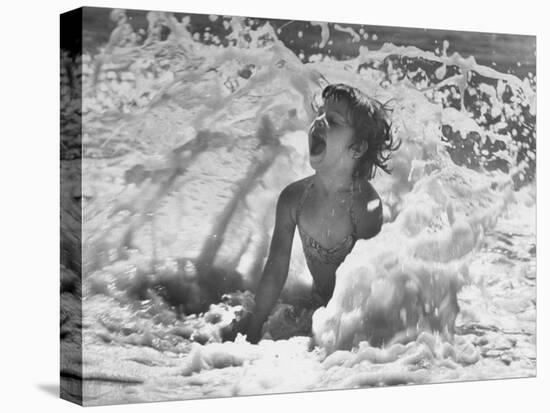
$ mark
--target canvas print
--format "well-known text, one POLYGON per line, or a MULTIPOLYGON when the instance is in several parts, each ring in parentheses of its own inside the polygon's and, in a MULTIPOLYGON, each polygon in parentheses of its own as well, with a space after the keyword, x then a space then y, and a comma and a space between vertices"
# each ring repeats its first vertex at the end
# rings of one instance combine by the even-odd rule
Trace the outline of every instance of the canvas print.
POLYGON ((61 15, 60 63, 61 133, 61 397, 85 406, 525 377, 536 376, 536 37, 531 35, 458 31, 348 23, 84 7, 61 15))

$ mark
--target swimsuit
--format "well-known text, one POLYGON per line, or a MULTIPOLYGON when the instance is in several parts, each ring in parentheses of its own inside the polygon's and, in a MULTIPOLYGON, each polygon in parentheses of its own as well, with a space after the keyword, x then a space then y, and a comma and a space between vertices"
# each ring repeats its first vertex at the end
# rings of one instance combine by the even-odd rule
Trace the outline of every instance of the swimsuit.
MULTIPOLYGON (((335 269, 340 265, 353 248, 357 239, 357 227, 356 220, 352 208, 352 202, 350 202, 349 213, 352 226, 352 232, 337 244, 330 248, 325 248, 306 232, 300 225, 300 216, 303 204, 308 195, 310 190, 313 185, 312 179, 304 191, 300 201, 297 207, 296 216, 296 222, 302 242, 306 259, 309 264, 315 262, 336 267, 335 269)), ((313 300, 319 304, 325 305, 331 297, 326 298, 326 295, 318 288, 314 281, 312 295, 313 300)), ((352 183, 351 194, 351 199, 353 202, 353 185, 352 183)))

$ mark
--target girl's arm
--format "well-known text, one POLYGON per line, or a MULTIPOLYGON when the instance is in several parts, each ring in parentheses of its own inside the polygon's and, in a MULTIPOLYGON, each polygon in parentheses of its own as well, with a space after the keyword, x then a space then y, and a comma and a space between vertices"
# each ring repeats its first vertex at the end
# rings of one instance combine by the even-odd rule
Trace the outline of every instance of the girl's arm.
POLYGON ((260 339, 262 327, 265 321, 273 308, 279 297, 288 275, 290 257, 295 227, 295 221, 292 214, 292 206, 294 197, 292 185, 288 185, 281 193, 277 202, 275 228, 272 237, 268 259, 265 265, 260 283, 255 296, 255 306, 247 330, 247 340, 252 343, 257 343, 260 339))

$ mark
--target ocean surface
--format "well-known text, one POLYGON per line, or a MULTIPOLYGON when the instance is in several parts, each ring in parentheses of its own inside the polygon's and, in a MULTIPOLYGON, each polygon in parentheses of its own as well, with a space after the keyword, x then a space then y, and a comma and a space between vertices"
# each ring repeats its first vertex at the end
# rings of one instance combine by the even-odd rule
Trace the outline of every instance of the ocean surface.
POLYGON ((84 352, 81 366, 77 354, 64 360, 61 375, 69 379, 84 377, 84 404, 91 405, 318 390, 534 376, 536 372, 536 102, 535 37, 352 25, 97 9, 85 13, 85 39, 81 74, 67 55, 62 55, 62 177, 71 182, 75 162, 82 156, 82 191, 63 191, 63 197, 82 200, 82 317, 79 321, 77 264, 65 259, 62 268, 62 345, 67 354, 78 351, 78 334, 82 334, 84 352), (384 202, 384 225, 378 237, 360 241, 338 270, 334 297, 312 315, 298 312, 296 304, 309 293, 312 283, 296 236, 289 275, 280 301, 264 328, 264 339, 257 345, 248 344, 239 331, 253 305, 254 293, 267 255, 278 193, 290 182, 310 175, 306 130, 313 117, 311 106, 327 83, 346 82, 391 105, 392 131, 404 143, 391 161, 392 175, 380 173, 371 181, 384 202), (69 139, 80 109, 69 103, 82 81, 82 148, 69 139), (306 319, 312 318, 312 335, 301 334, 306 319))

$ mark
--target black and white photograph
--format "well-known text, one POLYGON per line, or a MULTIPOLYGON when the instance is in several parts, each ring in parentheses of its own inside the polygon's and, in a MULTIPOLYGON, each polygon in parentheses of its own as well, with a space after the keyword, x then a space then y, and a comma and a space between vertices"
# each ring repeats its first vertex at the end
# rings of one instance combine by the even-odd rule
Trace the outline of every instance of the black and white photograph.
POLYGON ((537 373, 537 63, 537 36, 510 32, 444 30, 440 28, 376 25, 376 15, 364 19, 366 24, 235 15, 97 7, 84 7, 60 14, 60 392, 63 399, 90 406, 536 377, 537 373))

